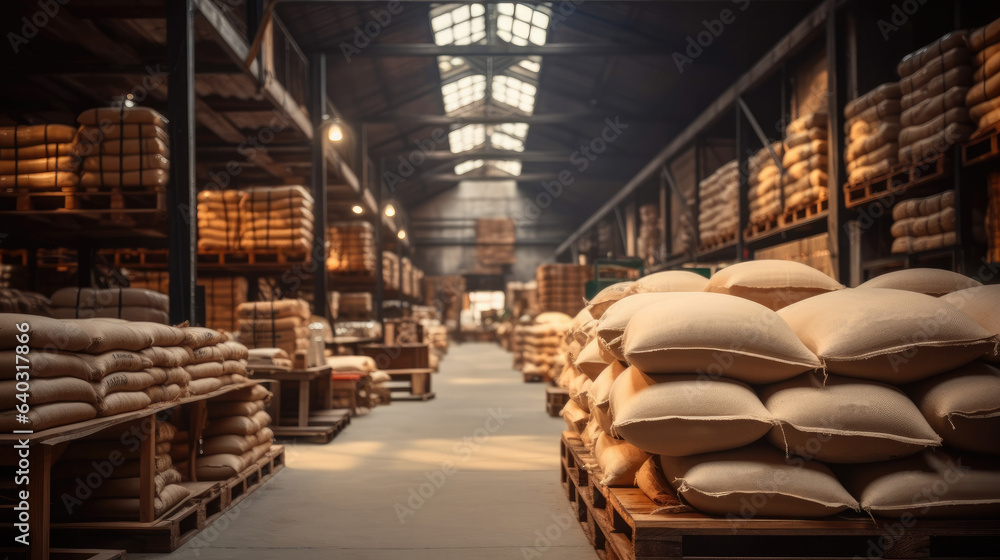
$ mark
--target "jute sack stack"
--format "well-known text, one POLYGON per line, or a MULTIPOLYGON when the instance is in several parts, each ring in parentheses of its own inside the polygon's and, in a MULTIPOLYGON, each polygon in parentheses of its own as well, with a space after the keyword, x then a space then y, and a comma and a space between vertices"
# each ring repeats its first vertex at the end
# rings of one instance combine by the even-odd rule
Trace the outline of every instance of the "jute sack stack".
POLYGON ((849 183, 854 184, 887 174, 898 161, 898 138, 900 130, 901 94, 897 81, 880 85, 863 95, 846 104, 844 111, 846 137, 844 157, 847 167, 849 183))
MULTIPOLYGON (((328 250, 327 261, 327 269, 334 272, 344 273, 372 274, 375 269, 376 253, 374 243, 374 233, 371 223, 363 221, 335 223, 327 229, 328 250)), ((392 261, 397 266, 401 266, 397 258, 392 261)), ((398 275, 396 281, 401 281, 398 275)))
POLYGON ((169 296, 169 275, 168 271, 123 270, 128 280, 128 286, 132 288, 149 290, 169 296))
POLYGON ((230 339, 230 335, 202 327, 188 327, 184 329, 187 344, 192 350, 192 358, 184 367, 191 379, 189 387, 191 394, 204 394, 215 391, 226 385, 245 383, 250 373, 247 368, 249 353, 248 348, 239 342, 230 339))
POLYGON ((226 251, 240 250, 240 238, 242 230, 242 217, 241 206, 246 196, 246 192, 239 190, 206 190, 198 193, 197 215, 198 219, 198 249, 205 251, 219 250, 226 251))
POLYGON ((76 128, 64 125, 47 124, 43 125, 0 127, 0 189, 9 192, 17 192, 22 190, 39 191, 72 189, 78 185, 80 177, 78 173, 81 161, 76 151, 76 128))
POLYGON ((238 327, 236 312, 237 307, 247 301, 248 283, 246 277, 234 276, 226 277, 198 277, 198 284, 205 287, 206 325, 214 329, 235 332, 238 327))
POLYGON ((401 285, 400 289, 403 295, 409 296, 412 295, 412 285, 413 267, 412 262, 408 257, 403 257, 400 262, 400 267, 401 285))
POLYGON ((196 461, 197 477, 201 480, 226 480, 236 476, 266 454, 270 449, 273 439, 273 431, 269 428, 272 418, 263 410, 272 394, 258 384, 226 394, 210 401, 208 408, 208 423, 204 432, 203 454, 196 461))
POLYGON ((967 38, 972 55, 972 65, 974 69, 973 82, 967 93, 965 100, 971 120, 978 126, 973 136, 978 136, 995 129, 1000 120, 1000 18, 983 27, 971 31, 967 38))
POLYGON ((264 302, 249 302, 237 306, 238 328, 238 340, 250 348, 279 348, 293 356, 297 350, 308 350, 308 322, 310 315, 308 304, 303 300, 284 299, 264 302))
POLYGON ((166 119, 156 111, 146 107, 127 107, 123 106, 91 109, 80 114, 77 119, 81 127, 78 132, 79 144, 78 150, 83 159, 83 170, 79 186, 90 189, 106 190, 119 188, 149 190, 160 190, 166 188, 169 177, 169 138, 166 128, 166 119))
POLYGON ((931 196, 900 201, 893 208, 893 224, 890 231, 894 239, 891 249, 892 253, 905 253, 926 251, 956 244, 956 217, 954 191, 948 190, 931 196))
POLYGON ((733 160, 723 165, 708 177, 699 183, 700 194, 699 225, 700 242, 702 246, 709 246, 717 244, 734 235, 738 226, 738 192, 739 182, 738 178, 739 170, 737 160, 733 160))
POLYGON ((312 249, 313 237, 313 197, 305 187, 295 185, 274 187, 254 187, 246 190, 246 197, 241 201, 242 209, 240 240, 240 247, 245 250, 259 250, 309 253, 312 249))
MULTIPOLYGON (((1000 287, 992 285, 977 287, 973 287, 952 292, 941 296, 941 300, 955 306, 971 318, 989 333, 1000 338, 1000 287)), ((983 359, 996 363, 1000 363, 1000 356, 997 352, 998 348, 994 347, 984 353, 983 359)))
POLYGON ((538 376, 544 379, 554 379, 562 369, 556 367, 564 335, 571 322, 571 317, 561 313, 546 313, 538 316, 533 324, 523 329, 524 335, 521 372, 526 375, 538 376))
POLYGON ((636 253, 639 258, 643 260, 646 266, 654 266, 658 261, 660 252, 662 232, 660 225, 659 204, 644 204, 639 207, 639 221, 636 253))
POLYGON ((898 160, 902 162, 918 162, 942 154, 952 145, 965 141, 975 129, 969 115, 966 98, 973 79, 972 57, 966 43, 966 30, 960 30, 948 34, 902 59, 897 66, 897 72, 900 77, 901 107, 898 160))
POLYGON ((827 196, 828 176, 828 117, 826 113, 812 113, 798 118, 787 125, 785 142, 786 148, 782 158, 783 172, 781 180, 784 196, 784 211, 795 210, 810 204, 827 196))
POLYGON ((630 294, 630 288, 633 282, 618 282, 601 290, 589 301, 586 308, 590 314, 595 320, 599 320, 606 310, 614 304, 630 294))
POLYGON ((383 281, 386 288, 397 290, 400 288, 400 272, 399 257, 396 253, 389 251, 382 251, 383 267, 383 281))
POLYGON ((538 302, 540 310, 544 312, 559 312, 571 316, 575 315, 585 306, 586 283, 592 279, 593 269, 587 266, 567 264, 547 264, 539 266, 536 270, 536 280, 538 288, 538 302))
POLYGON ((940 297, 954 292, 983 286, 978 281, 958 273, 940 269, 915 268, 891 272, 871 279, 856 287, 862 289, 878 288, 900 290, 920 293, 935 297, 940 297))
POLYGON ((988 205, 985 221, 985 226, 987 238, 987 253, 986 257, 988 261, 993 263, 1000 262, 1000 171, 993 171, 988 174, 987 179, 988 205))
POLYGON ((51 303, 49 299, 41 294, 19 290, 2 288, 0 291, 0 313, 21 313, 33 315, 40 315, 48 317, 52 317, 51 303))
POLYGON ((344 320, 364 321, 373 319, 374 310, 374 306, 372 294, 367 292, 361 293, 340 293, 338 300, 338 318, 344 320))
POLYGON ((131 288, 96 289, 90 288, 63 288, 54 293, 51 298, 52 316, 61 319, 84 318, 114 318, 135 321, 146 321, 169 324, 169 299, 166 295, 150 290, 131 288))
POLYGON ((786 149, 784 144, 780 141, 776 141, 769 148, 765 147, 749 158, 748 188, 749 220, 751 224, 760 223, 777 216, 782 212, 781 201, 782 173, 784 168, 780 163, 786 149))
POLYGON ((739 263, 722 269, 712 276, 705 285, 704 291, 736 296, 755 302, 775 311, 792 304, 817 295, 843 289, 842 285, 822 272, 807 265, 793 261, 764 259, 739 263))
POLYGON ((907 388, 908 393, 928 423, 943 440, 945 445, 961 451, 996 455, 1000 455, 1000 370, 983 362, 974 362, 960 368, 925 380, 907 388))

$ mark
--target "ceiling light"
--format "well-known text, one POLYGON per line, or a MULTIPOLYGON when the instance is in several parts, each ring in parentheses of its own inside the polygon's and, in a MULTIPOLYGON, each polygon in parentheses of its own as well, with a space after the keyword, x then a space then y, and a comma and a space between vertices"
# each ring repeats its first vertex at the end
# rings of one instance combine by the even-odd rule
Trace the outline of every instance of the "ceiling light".
POLYGON ((406 238, 406 234, 405 230, 401 229, 400 229, 397 234, 397 237, 401 240, 405 239, 406 238))
POLYGON ((363 208, 359 205, 354 205, 352 208, 352 212, 355 214, 362 214, 363 212, 363 208))
POLYGON ((387 204, 385 208, 384 212, 387 217, 392 217, 396 214, 394 206, 391 204, 387 204))
POLYGON ((339 123, 335 121, 330 126, 328 132, 328 139, 332 142, 340 142, 344 137, 343 130, 339 123))

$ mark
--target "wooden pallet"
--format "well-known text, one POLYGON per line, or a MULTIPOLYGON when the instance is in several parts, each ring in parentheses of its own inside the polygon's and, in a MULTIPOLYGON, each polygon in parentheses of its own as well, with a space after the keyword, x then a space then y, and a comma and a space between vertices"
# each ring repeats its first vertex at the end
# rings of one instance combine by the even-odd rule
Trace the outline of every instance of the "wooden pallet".
POLYGON ((789 209, 775 218, 754 224, 750 224, 745 231, 745 239, 749 240, 769 234, 777 230, 786 229, 819 217, 829 209, 829 200, 824 194, 820 199, 804 205, 789 209))
POLYGON ((549 416, 554 417, 559 417, 562 409, 569 402, 569 393, 568 388, 560 387, 546 387, 546 410, 549 416))
MULTIPOLYGON (((351 414, 345 409, 334 409, 323 411, 317 411, 310 415, 308 426, 284 425, 272 426, 275 436, 282 439, 291 439, 306 443, 327 444, 343 431, 350 424, 351 414)), ((284 420, 291 424, 295 424, 295 418, 284 420)))
POLYGON ((951 174, 950 158, 943 153, 935 157, 915 163, 903 163, 896 166, 887 174, 855 184, 844 184, 844 200, 846 208, 854 208, 880 199, 889 196, 894 196, 929 182, 938 180, 951 174))
POLYGON ((700 245, 697 250, 697 252, 702 253, 707 253, 715 251, 733 243, 736 239, 736 235, 737 234, 733 233, 722 240, 712 244, 706 245, 700 245))
POLYGON ((991 160, 1000 156, 1000 125, 996 125, 990 130, 968 141, 962 145, 962 157, 963 165, 967 166, 991 160))
POLYGON ((46 212, 55 211, 80 213, 130 211, 164 211, 166 207, 166 190, 137 190, 133 191, 118 189, 106 191, 85 191, 69 188, 56 191, 42 191, 20 188, 15 191, 0 193, 0 212, 46 212))
POLYGON ((268 267, 285 265, 306 264, 310 263, 310 256, 308 252, 294 252, 278 250, 242 251, 199 251, 197 257, 197 265, 209 267, 216 266, 222 267, 233 266, 257 266, 268 267))
POLYGON ((257 489, 284 467, 284 446, 274 445, 266 455, 238 475, 226 481, 181 483, 192 490, 192 496, 156 521, 148 523, 125 521, 93 522, 52 524, 52 540, 56 543, 91 546, 117 546, 132 552, 172 552, 189 541, 257 489))
POLYGON ((623 560, 709 558, 732 560, 737 559, 791 557, 807 560, 842 558, 900 558, 917 559, 932 558, 931 553, 948 554, 955 548, 982 552, 981 557, 995 557, 1000 547, 1000 525, 994 520, 924 520, 902 530, 890 520, 877 523, 861 515, 819 519, 731 519, 694 513, 653 513, 658 507, 636 488, 610 488, 599 484, 599 469, 588 473, 585 466, 597 463, 577 435, 564 431, 561 446, 561 480, 571 502, 575 504, 583 530, 603 558, 623 560))
POLYGON ((528 383, 543 382, 544 380, 543 376, 539 374, 523 373, 523 382, 528 383))

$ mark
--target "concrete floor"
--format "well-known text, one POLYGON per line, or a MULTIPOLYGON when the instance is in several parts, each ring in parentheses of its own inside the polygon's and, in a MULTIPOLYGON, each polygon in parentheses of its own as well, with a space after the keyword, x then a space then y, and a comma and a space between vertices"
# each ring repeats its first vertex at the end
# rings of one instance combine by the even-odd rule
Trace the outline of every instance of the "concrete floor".
POLYGON ((397 402, 355 419, 330 445, 286 445, 287 468, 182 548, 170 555, 129 554, 128 559, 334 559, 503 559, 590 560, 597 557, 573 516, 558 477, 558 446, 563 420, 548 417, 544 410, 544 385, 523 383, 521 374, 511 369, 511 356, 495 345, 470 343, 451 347, 432 383, 438 398, 428 402, 397 402))

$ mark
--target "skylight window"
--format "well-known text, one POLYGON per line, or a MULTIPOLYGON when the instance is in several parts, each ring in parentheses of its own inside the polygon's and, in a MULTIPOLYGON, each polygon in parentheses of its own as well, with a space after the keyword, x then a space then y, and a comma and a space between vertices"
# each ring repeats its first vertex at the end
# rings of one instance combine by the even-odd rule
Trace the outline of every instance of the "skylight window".
POLYGON ((533 60, 527 59, 522 59, 517 65, 532 73, 537 74, 540 72, 541 67, 540 63, 533 60))
POLYGON ((485 76, 481 75, 474 75, 464 77, 456 81, 442 85, 442 93, 444 105, 446 113, 451 113, 484 98, 486 86, 485 81, 485 76))
POLYGON ((453 9, 431 18, 431 26, 434 33, 434 40, 437 45, 466 45, 478 43, 486 38, 486 28, 485 7, 481 4, 461 4, 453 9))
POLYGON ((484 125, 480 124, 470 124, 454 130, 449 133, 449 143, 452 153, 461 153, 472 149, 485 143, 486 139, 486 130, 484 125))
POLYGON ((492 162, 495 168, 513 176, 519 176, 521 172, 521 168, 522 162, 519 160, 503 160, 492 162))
POLYGON ((498 101, 520 110, 528 114, 532 113, 534 107, 535 95, 537 90, 535 86, 510 76, 499 75, 494 77, 492 88, 493 88, 493 97, 498 101))
POLYGON ((467 173, 475 169, 480 168, 485 164, 484 160, 469 160, 459 164, 455 166, 455 173, 458 175, 462 175, 467 173))
POLYGON ((503 41, 520 46, 525 46, 529 44, 542 45, 546 44, 547 30, 550 22, 549 9, 546 5, 538 5, 534 7, 520 3, 499 3, 497 9, 499 14, 497 20, 497 35, 503 41))
POLYGON ((528 126, 526 123, 505 123, 495 127, 494 131, 490 136, 490 143, 494 148, 519 152, 524 150, 524 141, 527 134, 528 126))

